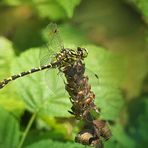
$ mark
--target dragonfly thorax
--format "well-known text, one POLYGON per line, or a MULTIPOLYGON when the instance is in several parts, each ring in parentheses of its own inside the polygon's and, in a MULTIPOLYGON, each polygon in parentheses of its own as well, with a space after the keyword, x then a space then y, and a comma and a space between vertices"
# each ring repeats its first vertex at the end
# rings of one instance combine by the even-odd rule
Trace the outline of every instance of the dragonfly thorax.
POLYGON ((82 60, 87 57, 88 53, 86 49, 84 48, 82 48, 78 47, 77 50, 75 50, 68 48, 64 48, 58 53, 57 53, 56 57, 57 61, 63 61, 63 59, 66 63, 66 61, 69 62, 69 60, 72 61, 82 60))
POLYGON ((65 57, 77 59, 81 59, 81 60, 87 57, 88 53, 88 52, 85 48, 77 47, 77 49, 75 50, 68 48, 62 49, 61 53, 64 55, 65 55, 65 57))
POLYGON ((69 48, 62 48, 60 52, 56 54, 55 61, 55 63, 58 63, 57 66, 58 67, 60 71, 64 71, 70 66, 75 64, 73 63, 82 62, 83 59, 87 57, 88 53, 86 49, 84 48, 80 48, 79 46, 76 50, 69 48))

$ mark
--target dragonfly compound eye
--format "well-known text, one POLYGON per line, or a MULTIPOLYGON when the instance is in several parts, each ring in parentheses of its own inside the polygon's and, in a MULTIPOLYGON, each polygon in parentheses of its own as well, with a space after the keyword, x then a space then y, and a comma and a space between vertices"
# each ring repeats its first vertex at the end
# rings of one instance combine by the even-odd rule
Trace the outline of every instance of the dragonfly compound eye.
POLYGON ((88 53, 87 49, 83 48, 82 47, 83 51, 83 58, 86 58, 88 55, 88 53))
POLYGON ((86 58, 88 54, 88 53, 87 49, 79 47, 77 47, 77 50, 79 54, 80 54, 82 58, 86 58))

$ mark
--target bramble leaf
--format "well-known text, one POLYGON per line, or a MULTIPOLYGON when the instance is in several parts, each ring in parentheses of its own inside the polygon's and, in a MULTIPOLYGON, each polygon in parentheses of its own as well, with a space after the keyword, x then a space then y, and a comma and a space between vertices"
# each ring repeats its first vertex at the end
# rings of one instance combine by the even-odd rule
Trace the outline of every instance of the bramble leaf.
MULTIPOLYGON (((10 65, 11 61, 15 58, 13 49, 12 44, 12 43, 5 38, 1 37, 0 38, 0 65, 1 69, 0 76, 0 81, 10 76, 10 65)), ((23 103, 18 96, 14 87, 11 87, 11 85, 7 85, 9 86, 5 86, 4 88, 0 90, 0 106, 2 106, 6 109, 10 111, 15 111, 16 109, 18 114, 19 113, 24 109, 24 107, 23 103)))
POLYGON ((3 147, 8 148, 16 148, 18 146, 19 138, 19 127, 18 123, 15 118, 11 115, 5 110, 1 108, 0 109, 0 120, 1 118, 0 127, 0 147, 3 148, 3 147))
MULTIPOLYGON (((56 91, 56 95, 51 92, 48 87, 45 81, 45 71, 43 71, 25 77, 21 79, 21 77, 19 81, 16 80, 15 84, 17 88, 19 94, 25 102, 27 106, 27 108, 33 112, 37 112, 48 115, 53 116, 69 116, 68 112, 67 111, 70 104, 68 97, 66 97, 66 94, 64 88, 60 88, 63 86, 62 83, 60 83, 61 85, 58 86, 58 91, 56 91)), ((15 59, 12 65, 12 69, 13 73, 17 73, 28 70, 34 67, 38 67, 39 65, 39 58, 38 53, 39 55, 39 50, 37 49, 30 49, 22 54, 20 57, 15 59), (16 64, 17 66, 17 67, 15 66, 16 64)), ((52 71, 48 79, 51 79, 53 83, 52 85, 54 85, 54 83, 56 83, 55 75, 52 74, 52 71)))
POLYGON ((124 67, 122 59, 118 56, 108 51, 107 51, 103 48, 90 45, 86 46, 87 50, 88 48, 89 55, 88 53, 88 58, 86 58, 86 67, 98 75, 99 79, 99 83, 95 83, 97 82, 95 77, 93 77, 93 80, 91 86, 92 86, 92 90, 94 90, 96 97, 95 101, 97 105, 97 106, 101 108, 101 118, 108 120, 114 120, 119 117, 119 115, 123 106, 123 100, 121 92, 119 87, 122 83, 123 79, 122 78, 124 71, 124 67))

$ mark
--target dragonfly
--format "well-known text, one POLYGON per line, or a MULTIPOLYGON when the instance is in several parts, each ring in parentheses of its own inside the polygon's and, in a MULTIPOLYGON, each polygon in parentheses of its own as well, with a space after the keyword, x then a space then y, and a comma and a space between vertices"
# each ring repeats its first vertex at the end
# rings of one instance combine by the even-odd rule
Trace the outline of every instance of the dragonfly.
POLYGON ((63 71, 64 67, 70 64, 79 59, 83 59, 82 60, 87 57, 88 53, 88 52, 85 48, 77 47, 77 49, 76 50, 69 48, 64 48, 63 43, 60 37, 59 30, 56 23, 51 23, 47 26, 47 30, 48 34, 47 33, 48 38, 48 42, 40 49, 40 54, 41 62, 40 60, 41 66, 39 67, 33 68, 29 70, 16 74, 4 79, 0 82, 0 89, 1 89, 6 86, 10 82, 22 77, 47 69, 54 69, 58 68, 61 71, 63 71))

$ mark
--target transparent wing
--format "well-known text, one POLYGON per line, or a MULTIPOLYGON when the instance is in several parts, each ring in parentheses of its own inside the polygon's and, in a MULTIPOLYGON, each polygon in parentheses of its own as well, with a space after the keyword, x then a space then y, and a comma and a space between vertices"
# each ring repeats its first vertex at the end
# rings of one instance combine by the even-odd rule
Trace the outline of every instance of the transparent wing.
POLYGON ((86 68, 85 71, 85 75, 88 76, 89 80, 89 84, 91 85, 91 88, 94 92, 96 96, 97 97, 99 86, 100 88, 100 81, 99 83, 100 79, 99 81, 99 75, 90 70, 91 69, 86 68))
POLYGON ((49 46, 48 48, 47 44, 46 44, 40 48, 39 56, 40 60, 40 66, 42 66, 52 62, 55 58, 55 54, 53 50, 49 50, 49 46))
POLYGON ((64 81, 62 74, 61 76, 61 72, 59 75, 59 71, 56 69, 49 69, 51 70, 47 70, 45 73, 45 79, 47 84, 49 88, 49 90, 51 93, 52 94, 57 96, 61 96, 65 93, 64 89, 65 91, 64 87, 65 89, 64 83, 65 79, 64 81))
POLYGON ((58 52, 63 48, 64 48, 62 39, 61 39, 59 30, 57 26, 58 25, 54 23, 50 23, 47 27, 46 29, 48 34, 47 33, 48 37, 48 42, 49 50, 53 50, 54 52, 58 52))
POLYGON ((48 63, 53 61, 57 52, 60 52, 61 49, 64 48, 62 40, 60 36, 59 30, 58 29, 57 24, 53 23, 50 23, 46 28, 44 31, 45 39, 48 42, 42 47, 41 47, 39 55, 40 57, 40 65, 43 65, 48 64, 48 63))

